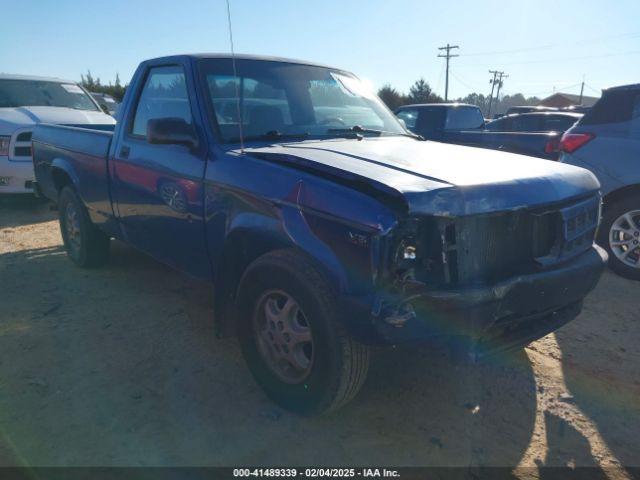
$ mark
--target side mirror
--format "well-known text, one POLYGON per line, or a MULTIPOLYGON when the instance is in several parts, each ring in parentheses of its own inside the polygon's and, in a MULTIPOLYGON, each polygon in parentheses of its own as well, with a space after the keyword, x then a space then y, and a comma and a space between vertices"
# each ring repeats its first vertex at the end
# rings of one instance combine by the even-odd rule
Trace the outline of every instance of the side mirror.
POLYGON ((107 114, 111 114, 109 112, 108 106, 107 108, 106 104, 100 104, 100 107, 103 112, 107 114))
POLYGON ((194 127, 181 118, 158 118, 148 120, 147 125, 147 141, 151 144, 175 144, 187 146, 192 149, 197 147, 198 142, 196 133, 194 127))

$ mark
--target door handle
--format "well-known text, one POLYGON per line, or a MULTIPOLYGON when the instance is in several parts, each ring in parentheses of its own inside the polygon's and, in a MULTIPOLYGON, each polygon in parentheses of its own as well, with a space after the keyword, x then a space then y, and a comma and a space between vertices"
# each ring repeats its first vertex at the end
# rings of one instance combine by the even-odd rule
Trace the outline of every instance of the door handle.
POLYGON ((120 154, 119 154, 121 158, 128 159, 130 152, 130 147, 126 146, 122 146, 120 150, 120 154))

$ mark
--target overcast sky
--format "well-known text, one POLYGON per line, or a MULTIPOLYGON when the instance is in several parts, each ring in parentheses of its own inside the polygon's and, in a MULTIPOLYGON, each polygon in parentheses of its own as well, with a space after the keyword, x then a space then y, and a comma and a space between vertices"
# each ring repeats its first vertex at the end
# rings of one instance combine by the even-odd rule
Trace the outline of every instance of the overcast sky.
MULTIPOLYGON (((489 69, 504 70, 509 76, 504 83, 504 92, 543 96, 559 90, 577 94, 584 74, 586 84, 584 95, 594 95, 604 87, 640 81, 640 0, 584 1, 476 0, 472 1, 380 0, 357 1, 343 0, 230 0, 236 52, 281 56, 317 61, 349 70, 379 86, 387 82, 404 91, 422 75, 440 95, 444 92, 444 60, 437 57, 439 47, 449 42, 460 46, 451 62, 450 97, 463 96, 472 91, 489 93, 489 69)), ((0 0, 0 72, 77 78, 88 69, 105 83, 114 80, 117 72, 126 84, 140 60, 174 53, 230 51, 225 0, 110 0, 104 3, 73 0, 0 0)))

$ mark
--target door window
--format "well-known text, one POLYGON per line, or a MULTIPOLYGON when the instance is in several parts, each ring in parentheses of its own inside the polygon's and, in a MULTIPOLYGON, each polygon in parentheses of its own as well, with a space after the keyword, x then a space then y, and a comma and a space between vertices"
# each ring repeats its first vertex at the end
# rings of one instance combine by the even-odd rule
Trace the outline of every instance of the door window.
POLYGON ((147 131, 148 120, 162 118, 177 118, 182 119, 189 124, 193 123, 186 85, 186 81, 183 68, 179 66, 166 66, 151 68, 138 102, 131 130, 133 135, 146 137, 147 131))
POLYGON ((479 108, 475 107, 456 107, 448 109, 448 111, 445 126, 445 130, 455 130, 476 129, 481 128, 484 124, 484 118, 479 108))
POLYGON ((634 109, 634 105, 638 92, 631 89, 605 91, 603 96, 580 121, 580 125, 596 125, 601 124, 629 122, 632 118, 634 109))
POLYGON ((544 131, 565 131, 569 129, 577 120, 576 118, 570 117, 553 115, 545 116, 543 128, 544 131))
POLYGON ((511 131, 518 132, 530 132, 541 131, 540 122, 541 118, 537 115, 529 115, 523 114, 512 117, 512 126, 511 131))
POLYGON ((492 121, 486 124, 485 129, 491 131, 507 132, 510 131, 510 127, 511 119, 510 117, 505 117, 492 121))
POLYGON ((415 131, 417 118, 418 116, 416 110, 412 110, 406 109, 408 110, 402 110, 397 113, 397 117, 405 122, 406 127, 411 131, 415 131))
POLYGON ((442 135, 446 114, 446 108, 436 107, 426 107, 418 109, 418 117, 415 128, 415 132, 427 138, 433 138, 442 135))

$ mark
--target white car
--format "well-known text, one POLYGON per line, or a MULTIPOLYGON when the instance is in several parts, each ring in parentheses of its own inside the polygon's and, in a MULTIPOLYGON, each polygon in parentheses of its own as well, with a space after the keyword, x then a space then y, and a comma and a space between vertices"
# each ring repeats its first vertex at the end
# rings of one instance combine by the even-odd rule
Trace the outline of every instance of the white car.
POLYGON ((93 124, 114 125, 116 120, 104 113, 89 93, 75 82, 54 78, 11 75, 0 75, 0 194, 17 193, 33 193, 34 173, 31 154, 31 135, 34 125, 38 123, 50 123, 74 126, 93 124))

